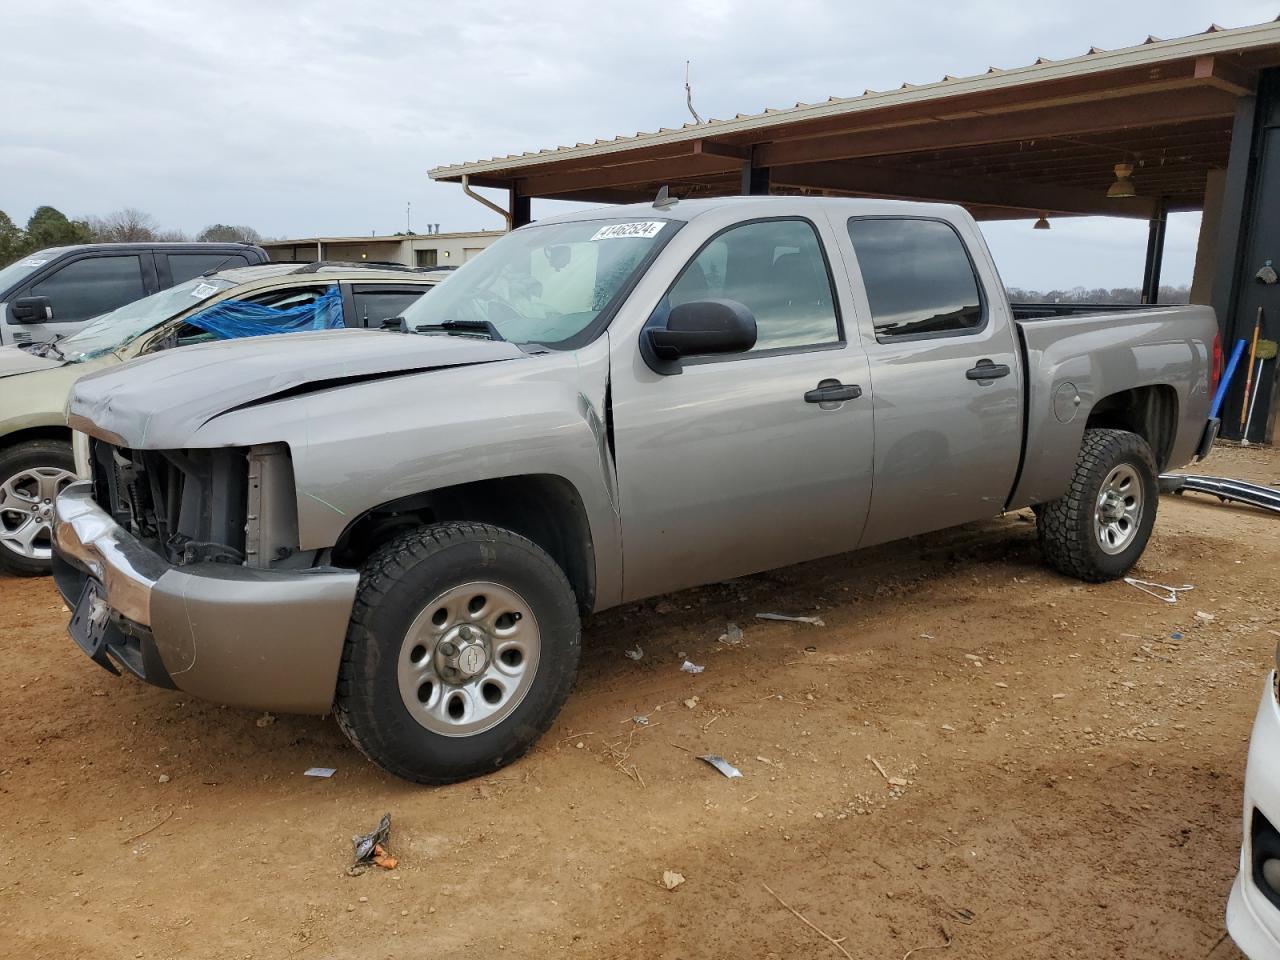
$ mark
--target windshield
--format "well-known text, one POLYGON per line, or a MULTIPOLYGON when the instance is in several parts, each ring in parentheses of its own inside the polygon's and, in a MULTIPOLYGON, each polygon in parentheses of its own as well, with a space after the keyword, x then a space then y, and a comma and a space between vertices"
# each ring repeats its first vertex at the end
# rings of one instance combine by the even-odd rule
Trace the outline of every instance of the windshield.
POLYGON ((409 329, 454 321, 492 323, 504 339, 518 343, 536 343, 559 349, 573 349, 597 335, 596 322, 602 320, 644 262, 677 230, 679 224, 660 220, 597 220, 530 226, 506 235, 406 310, 403 316, 409 329))
POLYGON ((0 294, 7 290, 29 275, 33 273, 60 252, 55 250, 38 252, 21 258, 17 261, 0 269, 0 294))
POLYGON ((80 331, 57 342, 58 351, 68 362, 81 362, 97 358, 154 329, 166 321, 208 299, 218 292, 235 285, 227 279, 198 277, 177 286, 125 305, 101 316, 80 331))

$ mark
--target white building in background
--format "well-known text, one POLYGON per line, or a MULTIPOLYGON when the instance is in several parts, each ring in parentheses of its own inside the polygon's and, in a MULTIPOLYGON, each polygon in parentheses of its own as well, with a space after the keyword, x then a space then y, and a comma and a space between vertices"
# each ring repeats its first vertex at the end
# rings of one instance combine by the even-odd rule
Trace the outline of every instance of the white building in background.
POLYGON ((265 241, 260 244, 274 261, 309 261, 320 260, 361 262, 366 261, 390 262, 419 267, 440 267, 461 266, 506 232, 498 230, 460 233, 408 234, 361 237, 323 237, 265 241))

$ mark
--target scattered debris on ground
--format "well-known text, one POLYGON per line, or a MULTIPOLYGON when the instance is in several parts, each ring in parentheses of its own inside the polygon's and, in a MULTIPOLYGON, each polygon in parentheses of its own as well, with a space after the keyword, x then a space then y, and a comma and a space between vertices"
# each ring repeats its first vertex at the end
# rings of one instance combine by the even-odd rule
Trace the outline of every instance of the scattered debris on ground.
POLYGON ((1169 604, 1176 604, 1178 600, 1178 594, 1195 589, 1193 585, 1185 584, 1181 586, 1171 586, 1130 577, 1125 577, 1124 582, 1153 597, 1169 604))
POLYGON ((375 829, 369 833, 351 838, 354 849, 354 860, 347 872, 354 876, 361 874, 371 866, 375 865, 388 869, 394 869, 398 864, 397 859, 388 855, 386 850, 389 840, 392 815, 388 812, 383 815, 375 829))
POLYGON ((819 627, 827 626, 822 618, 815 616, 796 616, 777 613, 758 613, 754 616, 759 620, 773 621, 792 622, 808 624, 819 627))
POLYGON ((735 623, 731 622, 727 624, 725 632, 718 638, 718 642, 733 646, 737 646, 743 641, 744 635, 743 629, 735 623))
POLYGON ((721 773, 727 778, 740 778, 744 776, 741 771, 722 757, 717 755, 700 755, 698 759, 703 760, 721 773))

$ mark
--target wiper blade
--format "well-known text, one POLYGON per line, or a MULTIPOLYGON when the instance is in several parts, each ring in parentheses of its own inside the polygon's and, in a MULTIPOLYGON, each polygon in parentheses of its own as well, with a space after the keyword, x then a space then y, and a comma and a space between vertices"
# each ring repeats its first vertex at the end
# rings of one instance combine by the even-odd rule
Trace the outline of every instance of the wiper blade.
POLYGON ((496 341, 505 341, 505 339, 492 322, 480 320, 460 320, 452 319, 433 324, 416 325, 413 329, 415 333, 425 333, 438 330, 452 333, 456 332, 466 334, 484 334, 490 339, 496 341))
POLYGON ((27 352, 40 357, 46 357, 51 353, 55 354, 58 359, 62 360, 66 359, 59 347, 56 345, 56 341, 45 341, 40 343, 34 344, 27 348, 27 352))

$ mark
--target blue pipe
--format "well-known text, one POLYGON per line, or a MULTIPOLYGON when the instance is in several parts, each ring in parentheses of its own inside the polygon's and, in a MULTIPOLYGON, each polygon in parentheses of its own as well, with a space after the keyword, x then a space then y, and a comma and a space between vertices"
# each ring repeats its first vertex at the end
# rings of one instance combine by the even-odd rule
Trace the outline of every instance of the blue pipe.
POLYGON ((1231 380, 1238 365, 1245 348, 1246 342, 1242 337, 1237 343, 1233 351, 1213 399, 1209 416, 1211 420, 1217 418, 1231 380))

